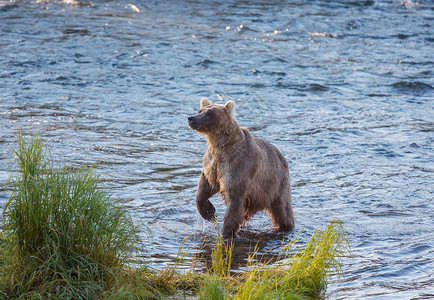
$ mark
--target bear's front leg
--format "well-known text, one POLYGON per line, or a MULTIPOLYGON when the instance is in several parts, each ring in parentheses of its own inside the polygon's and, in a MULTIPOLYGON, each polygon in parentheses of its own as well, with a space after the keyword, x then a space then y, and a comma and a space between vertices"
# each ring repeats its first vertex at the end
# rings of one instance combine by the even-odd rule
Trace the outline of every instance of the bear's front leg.
POLYGON ((215 208, 209 200, 210 197, 217 193, 212 187, 202 172, 198 185, 196 197, 196 202, 197 208, 200 214, 205 220, 215 222, 215 208))
POLYGON ((229 199, 225 199, 228 206, 226 212, 223 222, 222 235, 225 239, 235 238, 236 234, 240 227, 245 221, 245 217, 243 201, 242 197, 235 195, 229 195, 229 199))

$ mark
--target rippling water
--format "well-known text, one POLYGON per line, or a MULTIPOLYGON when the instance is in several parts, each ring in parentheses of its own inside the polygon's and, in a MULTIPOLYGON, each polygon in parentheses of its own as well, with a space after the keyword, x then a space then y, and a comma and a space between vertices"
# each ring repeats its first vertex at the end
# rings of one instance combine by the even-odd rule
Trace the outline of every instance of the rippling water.
MULTIPOLYGON (((0 184, 7 180, 12 163, 11 152, 17 131, 40 130, 56 161, 68 164, 86 162, 95 163, 111 194, 128 208, 137 220, 148 226, 152 232, 148 254, 155 267, 160 268, 175 258, 181 242, 188 236, 189 257, 199 250, 203 238, 215 234, 214 226, 204 223, 196 211, 194 198, 201 167, 201 157, 206 147, 205 139, 188 128, 186 118, 198 109, 200 97, 206 96, 217 103, 233 99, 237 104, 237 117, 240 124, 280 148, 290 163, 296 224, 294 232, 284 235, 273 234, 270 221, 265 214, 257 215, 240 234, 241 240, 236 246, 236 260, 242 263, 247 247, 259 241, 260 253, 279 246, 283 238, 289 241, 299 232, 305 242, 315 228, 324 228, 331 219, 338 218, 346 222, 354 257, 346 260, 344 280, 329 285, 328 298, 426 299, 434 296, 434 67, 434 3, 430 1, 208 1, 33 1, 4 1, 0 2, 0 184)), ((217 198, 213 198, 220 221, 226 208, 217 198)), ((9 193, 3 189, 0 193, 0 207, 4 207, 9 193)))

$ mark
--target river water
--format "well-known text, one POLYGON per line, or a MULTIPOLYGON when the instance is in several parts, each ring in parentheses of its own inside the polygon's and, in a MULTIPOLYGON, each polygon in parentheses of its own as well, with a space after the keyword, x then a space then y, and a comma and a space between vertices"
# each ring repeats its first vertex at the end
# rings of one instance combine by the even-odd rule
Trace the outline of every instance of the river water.
MULTIPOLYGON (((137 221, 150 228, 152 235, 145 238, 149 248, 146 259, 159 269, 174 261, 182 242, 186 237, 187 260, 201 251, 201 240, 216 233, 214 226, 203 222, 196 210, 194 199, 206 143, 204 138, 187 127, 187 117, 198 110, 200 97, 205 96, 218 103, 236 101, 238 122, 257 136, 271 142, 283 152, 290 164, 296 227, 293 232, 284 235, 272 234, 271 220, 264 214, 259 214, 240 232, 240 240, 235 247, 235 260, 242 262, 250 245, 257 243, 261 254, 299 235, 304 243, 316 228, 324 228, 333 217, 345 221, 354 258, 345 260, 345 277, 328 285, 327 297, 331 299, 428 299, 434 296, 434 1, 210 1, 201 0, 169 1, 28 1, 0 0, 0 184, 5 183, 13 166, 11 152, 18 131, 40 131, 56 162, 64 164, 94 163, 112 196, 128 209, 137 221)), ((214 202, 220 222, 225 210, 224 205, 216 196, 214 202)), ((0 192, 0 208, 4 208, 9 192, 3 188, 0 192)))

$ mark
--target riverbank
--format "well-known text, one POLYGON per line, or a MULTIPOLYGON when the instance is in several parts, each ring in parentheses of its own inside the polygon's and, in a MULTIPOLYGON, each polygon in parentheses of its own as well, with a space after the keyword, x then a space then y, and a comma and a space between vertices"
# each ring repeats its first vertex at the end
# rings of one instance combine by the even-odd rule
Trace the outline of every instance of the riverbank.
POLYGON ((193 267, 188 273, 178 273, 176 261, 165 269, 157 271, 148 266, 131 267, 128 262, 133 254, 141 251, 147 246, 139 239, 137 230, 126 210, 114 204, 105 191, 100 188, 98 178, 91 168, 83 166, 78 168, 54 167, 47 148, 38 134, 27 140, 20 134, 17 139, 18 146, 14 153, 19 172, 11 177, 7 185, 13 190, 4 212, 5 223, 0 235, 0 298, 35 299, 81 298, 86 299, 160 299, 172 296, 193 296, 202 299, 263 299, 318 298, 325 292, 329 276, 342 274, 342 258, 349 255, 349 244, 342 224, 338 221, 332 221, 325 230, 316 230, 307 244, 301 246, 294 240, 283 245, 277 263, 263 261, 253 253, 249 255, 245 271, 233 274, 231 260, 233 244, 217 235, 211 256, 211 263, 203 273, 195 272, 193 267))

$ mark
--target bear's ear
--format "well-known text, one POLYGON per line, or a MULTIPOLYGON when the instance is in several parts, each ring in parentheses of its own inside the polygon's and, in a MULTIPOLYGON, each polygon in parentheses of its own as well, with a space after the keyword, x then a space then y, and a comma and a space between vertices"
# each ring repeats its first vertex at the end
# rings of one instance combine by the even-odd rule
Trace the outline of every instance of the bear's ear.
POLYGON ((206 106, 212 105, 212 102, 207 98, 205 97, 201 99, 200 102, 200 108, 202 108, 206 106))
POLYGON ((225 104, 225 108, 228 109, 229 112, 231 117, 234 119, 235 119, 235 102, 231 100, 229 101, 225 104))

